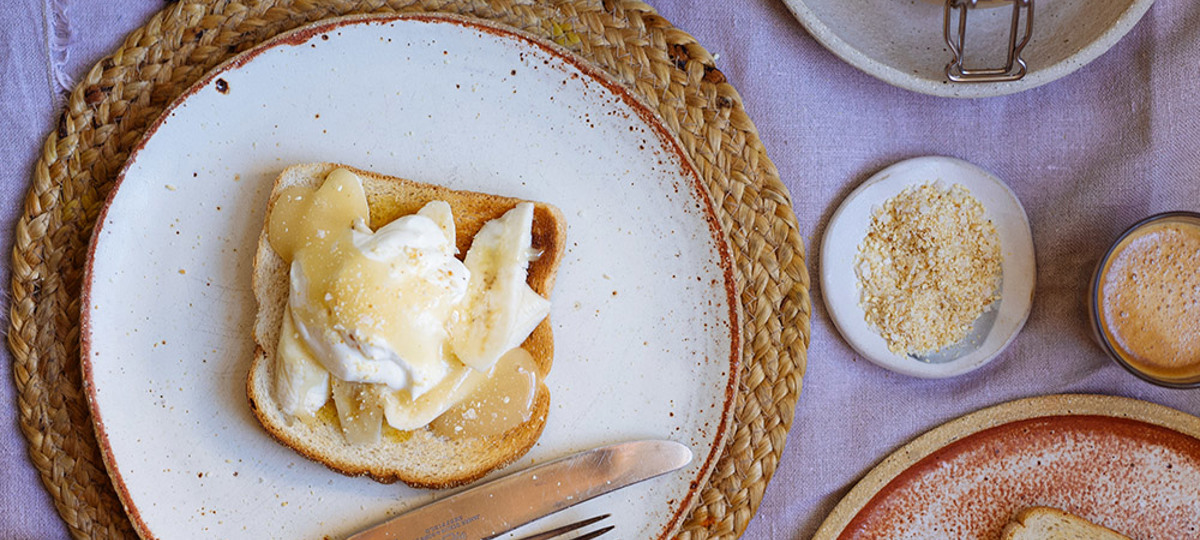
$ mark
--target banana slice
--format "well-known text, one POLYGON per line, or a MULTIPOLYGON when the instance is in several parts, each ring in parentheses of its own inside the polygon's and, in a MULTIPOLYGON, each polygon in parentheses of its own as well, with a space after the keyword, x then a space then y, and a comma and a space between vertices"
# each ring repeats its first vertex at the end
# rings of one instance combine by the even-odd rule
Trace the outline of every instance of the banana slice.
POLYGON ((380 440, 383 417, 383 394, 378 387, 386 387, 385 385, 345 382, 335 377, 331 378, 332 392, 343 434, 350 444, 371 444, 380 440))
POLYGON ((311 354, 296 329, 290 310, 284 310, 283 321, 275 368, 276 372, 275 387, 276 398, 283 412, 290 416, 305 419, 310 418, 328 401, 330 394, 330 374, 311 354))
POLYGON ((452 363, 456 366, 450 369, 450 373, 436 386, 415 398, 409 390, 391 391, 384 394, 383 407, 386 422, 392 427, 401 431, 418 429, 427 425, 472 392, 489 378, 487 374, 468 368, 457 361, 452 363))
POLYGON ((538 388, 538 377, 533 357, 524 348, 516 347, 502 356, 484 380, 466 396, 428 425, 433 433, 452 439, 487 437, 500 435, 529 420, 533 410, 538 388))
POLYGON ((520 345, 549 312, 550 303, 531 289, 526 282, 528 264, 533 257, 531 252, 533 212, 534 206, 530 203, 521 203, 500 217, 486 223, 476 235, 464 261, 470 275, 466 297, 460 308, 458 320, 452 323, 450 331, 453 351, 460 361, 478 371, 488 371, 503 354, 520 345))
POLYGON ((429 202, 418 211, 418 215, 429 218, 441 228, 451 247, 455 245, 456 237, 456 228, 452 213, 451 208, 447 202, 438 200, 429 202))

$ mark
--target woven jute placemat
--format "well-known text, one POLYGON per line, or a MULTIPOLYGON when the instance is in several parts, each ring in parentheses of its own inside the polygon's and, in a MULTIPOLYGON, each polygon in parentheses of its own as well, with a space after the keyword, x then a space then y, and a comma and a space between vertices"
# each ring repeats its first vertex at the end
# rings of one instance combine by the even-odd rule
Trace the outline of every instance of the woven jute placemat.
POLYGON ((666 127, 678 137, 708 188, 732 243, 745 320, 743 365, 732 433, 717 465, 678 536, 683 539, 734 538, 741 534, 756 510, 781 455, 801 386, 810 328, 809 284, 802 242, 788 195, 736 93, 705 49, 642 2, 561 0, 533 3, 527 0, 357 1, 247 1, 175 2, 128 36, 119 48, 95 65, 71 93, 55 130, 46 138, 15 233, 9 341, 13 356, 21 428, 28 440, 31 457, 66 524, 76 538, 122 538, 135 536, 104 468, 82 390, 79 357, 80 286, 87 246, 98 211, 127 155, 149 125, 170 102, 215 65, 275 35, 324 18, 360 13, 448 12, 492 20, 556 42, 603 69, 656 109, 666 127))

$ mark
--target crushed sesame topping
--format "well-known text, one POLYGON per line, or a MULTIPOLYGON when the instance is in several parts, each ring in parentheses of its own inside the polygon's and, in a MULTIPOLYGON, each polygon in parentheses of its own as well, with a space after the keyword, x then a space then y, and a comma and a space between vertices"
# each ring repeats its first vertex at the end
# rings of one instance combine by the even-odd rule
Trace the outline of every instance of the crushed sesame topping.
POLYGON ((855 264, 860 290, 860 305, 864 310, 866 322, 880 333, 893 353, 923 354, 939 350, 964 339, 976 319, 999 297, 1002 257, 998 235, 991 221, 984 217, 984 208, 965 187, 955 184, 948 189, 934 182, 907 188, 875 210, 865 240, 860 244, 855 264))

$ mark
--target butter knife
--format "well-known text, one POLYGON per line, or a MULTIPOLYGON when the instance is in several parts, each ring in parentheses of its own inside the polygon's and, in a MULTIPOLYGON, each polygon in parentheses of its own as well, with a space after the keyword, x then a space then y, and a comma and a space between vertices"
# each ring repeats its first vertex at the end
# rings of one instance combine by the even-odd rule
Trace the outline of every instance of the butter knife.
POLYGON ((466 490, 392 518, 352 536, 347 540, 451 540, 492 538, 540 518, 617 489, 679 469, 691 462, 692 453, 686 446, 670 441, 647 440, 623 443, 585 451, 515 473, 466 490))

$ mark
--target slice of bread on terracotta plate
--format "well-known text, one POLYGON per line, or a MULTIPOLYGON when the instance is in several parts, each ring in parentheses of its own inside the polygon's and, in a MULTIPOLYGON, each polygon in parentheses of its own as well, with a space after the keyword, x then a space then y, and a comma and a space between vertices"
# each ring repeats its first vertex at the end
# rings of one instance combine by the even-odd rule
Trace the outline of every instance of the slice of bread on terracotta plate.
MULTIPOLYGON (((257 346, 247 380, 247 392, 251 408, 262 425, 274 438, 303 455, 346 475, 367 476, 384 483, 400 481, 415 487, 446 488, 470 482, 521 457, 534 445, 544 427, 551 397, 543 381, 552 366, 554 347, 549 317, 543 320, 520 346, 531 354, 538 378, 532 413, 525 422, 499 435, 471 438, 450 438, 437 435, 427 428, 401 432, 387 428, 377 442, 362 444, 347 443, 330 402, 310 421, 298 421, 282 411, 273 393, 276 354, 289 294, 289 265, 272 248, 264 225, 254 262, 253 287, 258 309, 253 334, 257 346)), ((370 213, 370 227, 373 231, 397 218, 417 213, 426 203, 439 200, 449 203, 456 227, 455 242, 460 260, 483 225, 525 201, 496 195, 458 190, 365 171, 333 163, 315 163, 288 167, 276 180, 267 207, 268 217, 282 191, 292 186, 319 187, 330 172, 342 167, 361 177, 370 213)), ((534 292, 549 299, 565 247, 566 223, 560 211, 549 204, 534 202, 531 249, 542 254, 530 262, 526 281, 534 292)))
POLYGON ((1006 526, 1001 535, 1001 540, 1130 540, 1126 536, 1064 511, 1050 507, 1031 507, 1021 511, 1006 526))

